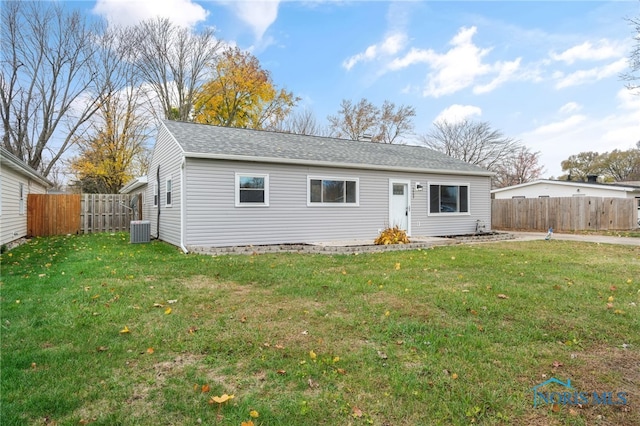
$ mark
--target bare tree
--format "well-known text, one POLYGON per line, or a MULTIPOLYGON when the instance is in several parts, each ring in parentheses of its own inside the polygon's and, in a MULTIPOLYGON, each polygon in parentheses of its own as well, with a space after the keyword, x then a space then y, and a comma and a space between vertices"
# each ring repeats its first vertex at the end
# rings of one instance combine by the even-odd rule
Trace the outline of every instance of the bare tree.
POLYGON ((539 164, 540 152, 532 152, 526 147, 521 147, 515 154, 507 159, 496 167, 496 175, 493 180, 493 187, 498 188, 530 182, 540 179, 545 167, 539 164))
POLYGON ((329 134, 328 130, 319 124, 318 123, 314 114, 311 110, 303 109, 304 110, 295 111, 287 116, 282 122, 270 129, 273 130, 287 133, 291 133, 303 135, 326 136, 329 134))
POLYGON ((363 98, 357 104, 353 104, 352 101, 345 99, 341 101, 340 109, 336 115, 327 117, 332 135, 341 138, 348 138, 352 140, 359 140, 366 136, 372 137, 377 125, 379 118, 379 110, 370 102, 363 98))
POLYGON ((167 18, 158 18, 143 22, 136 27, 133 45, 135 56, 135 63, 146 83, 150 85, 160 104, 162 118, 184 121, 190 121, 196 93, 208 76, 208 68, 214 63, 222 45, 215 37, 214 28, 206 28, 195 34, 189 28, 176 26, 167 18))
POLYGON ((98 47, 94 42, 95 28, 91 28, 79 12, 67 12, 58 3, 42 2, 5 2, 2 7, 1 61, 2 71, 0 78, 0 110, 3 126, 3 146, 45 176, 49 174, 62 155, 72 144, 75 137, 83 132, 86 123, 99 107, 99 99, 103 89, 98 83, 94 55, 98 47))
POLYGON ((396 110, 395 104, 389 101, 384 101, 382 108, 379 108, 363 97, 356 105, 349 100, 343 100, 337 115, 328 116, 331 134, 337 137, 345 137, 356 140, 368 137, 374 142, 387 143, 393 143, 398 141, 405 135, 409 134, 413 129, 412 119, 415 115, 415 109, 410 106, 401 106, 396 110))
POLYGON ((414 107, 408 106, 401 106, 396 110, 394 103, 385 100, 382 107, 380 115, 380 121, 378 131, 374 141, 391 144, 401 137, 412 132, 414 127, 412 119, 416 115, 414 107))
POLYGON ((522 149, 521 141, 505 136, 501 131, 492 129, 488 122, 474 122, 466 120, 452 123, 445 120, 434 123, 434 128, 429 134, 419 136, 419 140, 426 146, 468 163, 480 166, 492 171, 497 171, 504 164, 509 161, 522 149))
POLYGON ((634 44, 629 55, 629 71, 621 74, 621 78, 627 82, 627 89, 635 91, 640 88, 640 18, 627 19, 629 23, 633 28, 634 34, 633 38, 634 44))

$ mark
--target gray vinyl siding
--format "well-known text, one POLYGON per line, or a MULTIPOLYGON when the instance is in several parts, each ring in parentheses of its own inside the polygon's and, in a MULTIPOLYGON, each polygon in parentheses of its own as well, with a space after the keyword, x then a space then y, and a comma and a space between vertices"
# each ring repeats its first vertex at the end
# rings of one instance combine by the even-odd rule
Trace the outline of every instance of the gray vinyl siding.
MULTIPOLYGON (((411 180, 412 184, 410 191, 412 210, 412 236, 427 236, 472 233, 478 218, 490 226, 490 177, 467 177, 323 167, 187 158, 185 176, 187 189, 185 226, 187 247, 233 246, 290 243, 309 243, 342 240, 373 240, 389 222, 389 179, 411 180), (307 176, 334 178, 358 178, 359 205, 307 206, 307 176), (428 181, 470 184, 470 214, 444 217, 427 216, 428 181), (269 207, 235 207, 235 177, 236 173, 269 174, 269 207), (425 186, 423 191, 413 192, 414 182, 419 182, 425 186)), ((155 169, 151 168, 149 183, 152 187, 155 169)))
POLYGON ((182 197, 181 192, 181 175, 182 151, 171 135, 165 131, 160 131, 157 139, 148 173, 148 182, 145 194, 145 210, 142 216, 151 222, 151 236, 155 237, 174 245, 179 246, 181 242, 181 222, 180 218, 182 197), (166 207, 166 180, 170 175, 172 180, 172 202, 170 207, 166 207), (157 182, 157 171, 160 165, 160 173, 159 182, 160 194, 158 206, 154 206, 154 189, 157 182), (157 235, 158 229, 158 209, 160 209, 160 218, 159 235, 157 235))
POLYGON ((27 235, 27 206, 28 194, 42 194, 46 193, 46 188, 39 183, 34 181, 29 177, 3 164, 1 169, 0 178, 0 189, 1 193, 0 206, 0 244, 5 244, 27 235), (20 213, 19 187, 21 182, 24 186, 24 207, 23 214, 20 213))

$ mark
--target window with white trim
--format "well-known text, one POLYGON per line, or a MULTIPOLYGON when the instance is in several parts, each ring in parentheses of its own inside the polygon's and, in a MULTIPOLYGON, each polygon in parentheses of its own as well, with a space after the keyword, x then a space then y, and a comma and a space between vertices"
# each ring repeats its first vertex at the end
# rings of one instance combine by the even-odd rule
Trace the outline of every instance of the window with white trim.
POLYGON ((359 182, 357 178, 332 178, 308 177, 308 205, 358 205, 359 200, 358 191, 359 182))
POLYGON ((165 187, 166 191, 166 197, 165 201, 166 201, 165 205, 169 208, 172 204, 172 180, 170 177, 166 179, 166 183, 165 187))
POLYGON ((156 207, 158 206, 158 190, 157 183, 154 183, 153 186, 153 206, 156 207))
POLYGON ((469 185, 438 184, 429 184, 429 214, 456 213, 469 213, 469 185))
POLYGON ((25 190, 24 183, 19 183, 19 214, 24 216, 25 212, 25 190))
POLYGON ((269 174, 252 174, 236 173, 235 178, 235 205, 238 207, 250 206, 259 207, 269 206, 269 174))

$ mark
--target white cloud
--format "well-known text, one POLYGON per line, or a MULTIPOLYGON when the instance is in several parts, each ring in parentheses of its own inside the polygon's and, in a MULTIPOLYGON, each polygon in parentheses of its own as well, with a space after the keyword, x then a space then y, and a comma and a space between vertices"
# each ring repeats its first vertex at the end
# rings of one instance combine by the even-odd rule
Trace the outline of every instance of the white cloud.
POLYGON ((151 0, 138 0, 134 1, 124 0, 97 0, 93 9, 93 13, 104 16, 109 23, 123 25, 127 26, 136 24, 142 21, 158 17, 165 18, 170 18, 172 22, 177 25, 190 27, 201 21, 205 20, 209 12, 199 5, 189 0, 165 0, 161 1, 151 0))
POLYGON ((561 121, 554 122, 549 124, 543 125, 534 130, 533 134, 539 135, 543 135, 570 131, 574 130, 578 125, 585 121, 587 117, 583 115, 575 114, 561 121))
POLYGON ((497 62, 492 68, 499 74, 490 83, 483 85, 476 85, 473 90, 474 94, 479 94, 491 92, 502 84, 512 79, 515 74, 520 68, 521 57, 516 59, 517 60, 505 62, 497 62))
POLYGON ((478 106, 466 105, 454 104, 441 111, 439 115, 434 119, 433 123, 441 122, 445 121, 449 123, 457 123, 474 116, 481 116, 482 112, 481 108, 477 107, 478 106))
POLYGON ((572 64, 577 61, 597 61, 615 58, 620 58, 626 54, 626 49, 622 44, 614 43, 604 39, 598 41, 595 45, 588 41, 576 46, 570 48, 560 53, 551 52, 550 57, 556 61, 561 61, 568 64, 572 64))
POLYGON ((480 48, 473 43, 473 37, 477 31, 476 27, 462 27, 449 43, 452 47, 446 53, 438 53, 431 49, 423 49, 413 48, 403 57, 396 58, 388 64, 387 70, 396 71, 416 64, 425 63, 429 65, 430 71, 427 76, 427 82, 423 92, 423 96, 438 97, 454 93, 465 88, 475 85, 473 92, 477 94, 490 92, 502 84, 512 79, 520 68, 521 58, 510 61, 498 61, 492 64, 483 62, 484 58, 491 52, 492 48, 480 48), (493 79, 484 85, 475 83, 480 77, 496 75, 493 79))
POLYGON ((570 114, 574 112, 580 111, 582 108, 582 106, 575 102, 568 102, 559 109, 560 114, 570 114))
POLYGON ((558 79, 555 87, 559 89, 591 83, 610 77, 619 75, 628 68, 627 58, 622 58, 612 63, 599 67, 592 68, 587 70, 579 70, 566 75, 559 72, 554 73, 554 78, 558 79))
MULTIPOLYGON (((560 163, 571 155, 589 151, 604 152, 616 149, 625 150, 632 148, 640 137, 640 97, 634 95, 624 88, 618 91, 616 98, 618 104, 615 112, 604 116, 597 116, 578 114, 574 114, 563 120, 559 120, 540 126, 529 132, 522 134, 519 138, 532 150, 541 152, 541 164, 545 165, 550 174, 556 177, 562 175, 560 163)), ((569 103, 560 108, 560 112, 564 113, 575 108, 574 103, 569 103)))
POLYGON ((222 3, 227 7, 231 8, 238 18, 250 26, 254 33, 256 39, 261 40, 266 31, 277 19, 280 0, 253 0, 251 1, 232 1, 222 3))
POLYGON ((352 56, 344 61, 342 65, 348 70, 352 69, 357 63, 362 62, 375 60, 381 57, 394 55, 403 49, 406 43, 406 34, 398 32, 390 34, 380 43, 369 46, 365 51, 352 56))

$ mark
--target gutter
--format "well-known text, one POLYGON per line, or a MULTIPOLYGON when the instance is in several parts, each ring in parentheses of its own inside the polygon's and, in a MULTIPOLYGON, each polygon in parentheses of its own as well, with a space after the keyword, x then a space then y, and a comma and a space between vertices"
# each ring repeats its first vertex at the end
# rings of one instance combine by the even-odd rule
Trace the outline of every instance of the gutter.
POLYGON ((186 212, 186 195, 185 190, 186 160, 184 156, 183 156, 181 164, 181 169, 180 198, 181 196, 180 203, 180 247, 185 254, 188 254, 189 252, 184 243, 184 239, 186 224, 186 220, 185 216, 186 212))
POLYGON ((496 173, 487 171, 469 171, 442 169, 429 169, 391 166, 347 163, 335 163, 327 161, 266 157, 237 155, 185 152, 183 156, 191 158, 212 159, 234 161, 257 162, 264 163, 285 164, 309 166, 322 166, 338 168, 358 169, 382 171, 408 172, 437 174, 475 176, 493 177, 496 173))

